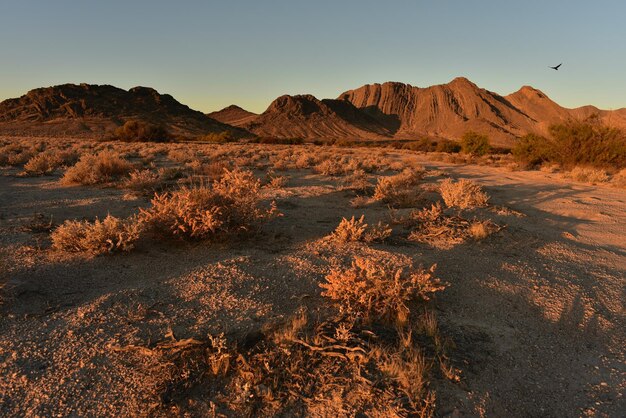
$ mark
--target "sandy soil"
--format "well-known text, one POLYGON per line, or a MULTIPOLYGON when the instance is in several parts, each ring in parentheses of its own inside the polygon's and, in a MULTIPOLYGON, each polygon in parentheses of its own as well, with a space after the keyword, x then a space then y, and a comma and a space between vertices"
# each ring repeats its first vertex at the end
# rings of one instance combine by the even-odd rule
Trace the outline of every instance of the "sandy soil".
MULTIPOLYGON (((92 258, 61 259, 49 254, 48 234, 24 230, 35 214, 44 214, 59 223, 66 219, 103 217, 108 213, 125 216, 148 204, 146 197, 130 198, 123 190, 60 186, 58 177, 18 178, 14 169, 4 169, 0 178, 0 273, 7 285, 2 292, 0 327, 0 416, 99 415, 158 415, 152 390, 159 384, 149 362, 138 367, 133 355, 115 348, 163 340, 171 331, 178 338, 200 337, 222 332, 235 337, 245 336, 270 320, 287 316, 304 304, 314 311, 320 304, 319 284, 332 265, 357 253, 377 252, 390 257, 407 257, 422 265, 438 264, 437 274, 451 285, 437 298, 437 313, 444 334, 453 339, 452 362, 463 371, 461 384, 436 379, 437 416, 517 416, 522 417, 623 416, 626 369, 624 353, 626 326, 624 308, 626 265, 626 194, 625 190, 564 182, 559 176, 538 172, 511 172, 501 168, 451 165, 397 152, 393 158, 410 160, 459 178, 470 178, 485 186, 491 197, 491 207, 474 212, 478 218, 489 217, 506 228, 482 241, 467 243, 443 250, 392 238, 387 244, 355 244, 332 253, 323 241, 343 217, 364 214, 370 224, 388 217, 387 207, 377 203, 356 209, 349 206, 355 192, 343 190, 337 180, 305 170, 287 172, 292 177, 283 189, 266 191, 268 199, 275 199, 283 216, 267 224, 257 238, 232 243, 200 244, 145 241, 129 254, 92 258), (499 205, 514 211, 497 211, 499 205)), ((427 181, 435 183, 441 176, 432 176, 427 181)))

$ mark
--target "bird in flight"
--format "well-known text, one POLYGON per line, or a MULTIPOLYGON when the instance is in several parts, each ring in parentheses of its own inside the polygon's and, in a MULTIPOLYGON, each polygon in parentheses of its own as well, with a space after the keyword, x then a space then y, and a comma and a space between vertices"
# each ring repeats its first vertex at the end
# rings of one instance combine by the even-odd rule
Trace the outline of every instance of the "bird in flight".
POLYGON ((548 67, 558 71, 559 67, 563 64, 561 62, 559 65, 552 67, 553 66, 548 67))

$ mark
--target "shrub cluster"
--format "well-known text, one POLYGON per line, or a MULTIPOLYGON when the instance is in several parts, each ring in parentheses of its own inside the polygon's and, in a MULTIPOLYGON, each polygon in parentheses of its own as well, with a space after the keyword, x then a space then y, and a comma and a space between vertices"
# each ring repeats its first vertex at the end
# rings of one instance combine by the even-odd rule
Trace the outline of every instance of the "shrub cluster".
POLYGON ((226 143, 235 142, 236 138, 232 134, 230 131, 225 131, 218 133, 208 133, 197 138, 196 140, 217 143, 226 143))
POLYGON ((90 154, 86 154, 81 156, 78 162, 67 170, 61 180, 65 184, 78 184, 89 185, 107 183, 128 175, 133 168, 132 164, 114 152, 105 150, 96 155, 90 154))
POLYGON ((260 183, 250 171, 230 171, 226 170, 222 178, 211 186, 203 185, 196 185, 171 192, 156 194, 152 201, 152 206, 147 209, 141 209, 141 220, 151 226, 153 230, 160 232, 166 235, 178 236, 189 239, 210 239, 221 233, 232 233, 249 231, 261 220, 267 219, 277 213, 275 206, 269 208, 261 208, 260 183))
POLYGON ((549 132, 551 137, 547 138, 533 134, 520 138, 512 150, 513 154, 517 161, 528 167, 533 167, 545 162, 556 163, 566 168, 571 168, 577 165, 590 166, 599 168, 620 169, 626 167, 626 133, 621 129, 604 126, 593 119, 581 122, 571 122, 551 126, 549 132))
POLYGON ((381 201, 396 206, 410 207, 418 200, 422 192, 417 188, 424 175, 424 170, 420 168, 409 169, 407 168, 400 173, 392 176, 380 177, 374 191, 373 200, 381 201))
POLYGON ((483 190, 481 186, 471 180, 461 179, 456 182, 451 179, 446 179, 441 184, 439 188, 441 196, 448 207, 456 207, 463 209, 486 206, 489 199, 489 197, 483 190))
POLYGON ((343 243, 350 242, 382 242, 391 235, 392 231, 388 224, 380 222, 376 225, 370 226, 364 221, 364 214, 358 220, 353 216, 349 220, 344 217, 331 236, 336 240, 343 243))
POLYGON ((299 137, 288 138, 276 137, 257 137, 251 142, 262 144, 269 144, 292 145, 300 145, 304 143, 304 139, 299 137))
POLYGON ((485 155, 489 153, 491 149, 489 142, 489 138, 485 135, 477 133, 472 131, 467 131, 463 136, 461 142, 461 149, 463 153, 475 156, 481 156, 485 155))
POLYGON ((403 144, 402 144, 396 148, 406 149, 414 151, 429 152, 434 152, 457 153, 461 151, 461 146, 458 142, 450 140, 444 139, 439 139, 423 138, 419 140, 403 144))
POLYGON ((131 120, 115 130, 113 134, 113 139, 128 142, 169 142, 174 139, 165 127, 140 120, 131 120))
POLYGON ((128 251, 132 249, 135 243, 139 238, 142 227, 135 217, 124 220, 109 215, 102 221, 97 219, 93 222, 84 221, 68 220, 51 232, 52 247, 57 250, 75 253, 84 253, 96 255, 121 251, 128 251))
POLYGON ((408 302, 412 300, 428 300, 433 293, 444 289, 444 285, 434 276, 435 264, 428 270, 421 269, 405 271, 369 258, 363 258, 357 257, 349 268, 334 269, 326 278, 326 282, 319 285, 324 289, 323 295, 337 302, 341 311, 347 314, 368 319, 381 319, 393 322, 405 323, 408 318, 409 312, 408 302))

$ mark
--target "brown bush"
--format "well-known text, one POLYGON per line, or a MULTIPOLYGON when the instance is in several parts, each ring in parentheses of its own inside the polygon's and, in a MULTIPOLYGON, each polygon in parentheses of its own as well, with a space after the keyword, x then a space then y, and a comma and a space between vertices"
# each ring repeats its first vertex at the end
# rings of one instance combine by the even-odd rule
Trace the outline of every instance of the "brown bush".
POLYGON ((141 209, 141 219, 154 229, 167 235, 172 235, 190 239, 211 239, 221 233, 234 233, 254 230, 258 223, 278 214, 275 207, 265 208, 261 207, 260 181, 253 176, 250 171, 226 171, 223 177, 211 186, 201 184, 183 188, 177 191, 155 195, 151 202, 153 206, 147 209, 141 209))
POLYGON ((102 221, 97 219, 93 222, 68 220, 51 232, 52 248, 59 251, 96 255, 121 251, 130 251, 141 234, 142 227, 135 217, 124 220, 109 215, 102 221))
POLYGON ((462 179, 456 182, 451 179, 446 179, 441 184, 439 189, 442 197, 448 207, 456 207, 463 209, 486 206, 490 197, 483 191, 481 186, 470 180, 462 179))
POLYGON ((411 212, 408 218, 403 220, 404 224, 412 229, 408 237, 409 240, 424 243, 440 249, 448 249, 456 245, 464 242, 472 238, 476 240, 484 239, 492 233, 501 230, 499 226, 490 221, 470 221, 458 216, 449 216, 445 214, 439 202, 428 208, 411 212))
POLYGON ((374 191, 373 199, 384 202, 393 206, 404 207, 414 206, 421 196, 421 191, 417 188, 424 175, 424 171, 421 167, 417 169, 406 169, 400 173, 392 176, 380 177, 374 191))
POLYGON ((164 126, 155 124, 139 120, 129 120, 122 126, 116 129, 112 137, 117 140, 129 142, 168 142, 174 139, 164 126))
POLYGON ((83 155, 75 165, 67 169, 61 180, 63 184, 78 184, 89 185, 107 183, 117 180, 128 175, 133 168, 132 164, 119 156, 117 153, 105 150, 96 155, 91 154, 83 155))
POLYGON ((364 214, 358 220, 353 216, 349 220, 343 217, 340 223, 332 234, 333 239, 343 243, 352 242, 382 242, 391 235, 392 231, 388 224, 380 222, 376 225, 370 227, 364 220, 364 214))
POLYGON ((330 274, 326 276, 326 282, 319 285, 325 290, 321 294, 336 302, 339 306, 340 311, 346 314, 367 319, 380 319, 402 323, 406 322, 410 312, 408 304, 414 300, 427 300, 436 292, 446 288, 434 275, 435 264, 429 270, 417 269, 408 269, 386 264, 380 260, 376 260, 357 257, 348 269, 341 268, 333 269, 330 274))
POLYGON ((158 173, 148 169, 142 170, 134 170, 130 173, 128 179, 124 180, 123 187, 132 190, 143 191, 152 190, 160 186, 163 180, 161 178, 158 173))
POLYGON ((56 169, 60 167, 63 162, 58 153, 49 151, 45 151, 30 158, 24 166, 24 171, 30 175, 45 175, 53 173, 56 169))

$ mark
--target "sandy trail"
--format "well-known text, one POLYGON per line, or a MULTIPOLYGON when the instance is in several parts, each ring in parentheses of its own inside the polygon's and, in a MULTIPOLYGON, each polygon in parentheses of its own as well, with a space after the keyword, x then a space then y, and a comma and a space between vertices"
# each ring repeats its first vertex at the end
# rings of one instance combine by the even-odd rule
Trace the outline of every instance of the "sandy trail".
MULTIPOLYGON (((171 329, 180 338, 224 332, 236 335, 255 329, 269 319, 290 315, 302 302, 314 309, 319 300, 319 284, 329 264, 315 255, 310 246, 333 230, 342 216, 365 214, 368 220, 384 219, 388 211, 382 204, 355 210, 348 205, 353 194, 339 189, 335 181, 304 171, 294 172, 288 186, 274 195, 284 216, 266 227, 260 239, 227 245, 181 244, 147 242, 132 254, 88 260, 46 261, 37 245, 46 240, 19 229, 34 213, 46 213, 58 220, 129 213, 146 204, 146 199, 124 200, 122 190, 60 187, 49 178, 24 179, 0 175, 0 224, 4 261, 2 272, 10 281, 9 297, 3 305, 0 326, 0 414, 91 414, 102 415, 143 414, 150 397, 151 375, 109 348, 115 345, 138 344, 159 340, 171 329)), ((486 186, 492 205, 502 205, 520 212, 523 216, 490 213, 490 217, 507 228, 483 241, 460 245, 446 251, 418 245, 378 245, 376 250, 406 255, 423 264, 438 263, 438 274, 451 285, 437 300, 438 314, 444 332, 456 342, 451 359, 464 371, 461 385, 437 380, 439 416, 618 416, 626 409, 624 351, 626 343, 624 306, 626 267, 626 194, 624 190, 567 183, 552 175, 539 172, 511 172, 497 168, 453 165, 419 159, 427 168, 444 170, 454 177, 470 178, 486 186)))

